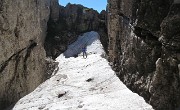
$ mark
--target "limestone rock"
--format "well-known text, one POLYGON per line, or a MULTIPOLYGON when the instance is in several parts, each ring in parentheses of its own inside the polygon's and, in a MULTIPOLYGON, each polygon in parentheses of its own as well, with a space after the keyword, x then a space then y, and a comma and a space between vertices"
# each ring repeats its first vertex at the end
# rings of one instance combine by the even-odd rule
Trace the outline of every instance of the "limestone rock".
POLYGON ((32 91, 45 79, 44 69, 45 65, 45 52, 43 47, 46 34, 47 24, 48 19, 50 10, 49 11, 50 4, 50 0, 15 0, 17 1, 11 0, 1 0, 0 3, 0 60, 0 110, 14 103, 23 96, 32 91))
POLYGON ((109 51, 109 60, 114 65, 112 66, 117 73, 119 77, 130 89, 144 97, 146 101, 152 105, 156 110, 174 110, 180 106, 180 87, 178 86, 180 83, 178 64, 180 63, 179 56, 180 42, 179 38, 180 33, 179 28, 180 14, 178 0, 172 1, 174 0, 160 0, 156 1, 152 0, 108 0, 108 23, 109 51))
POLYGON ((51 0, 50 5, 50 17, 53 21, 57 21, 59 18, 59 7, 58 0, 51 0))
POLYGON ((59 7, 59 17, 58 21, 53 21, 55 20, 50 19, 48 23, 48 34, 46 38, 45 47, 47 55, 48 56, 52 56, 54 60, 55 58, 66 50, 68 45, 74 42, 81 33, 92 31, 96 31, 100 34, 103 45, 106 50, 108 43, 107 31, 106 24, 106 11, 102 11, 100 14, 95 10, 85 7, 81 5, 72 4, 68 3, 66 7, 60 6, 59 7))

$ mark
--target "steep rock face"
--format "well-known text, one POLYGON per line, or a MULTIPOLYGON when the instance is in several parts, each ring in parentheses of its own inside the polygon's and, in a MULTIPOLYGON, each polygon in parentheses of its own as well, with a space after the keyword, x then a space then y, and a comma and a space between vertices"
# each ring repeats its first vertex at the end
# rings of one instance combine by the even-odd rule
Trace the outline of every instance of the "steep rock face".
POLYGON ((57 21, 59 18, 59 7, 58 0, 51 0, 50 5, 50 19, 54 21, 57 21))
POLYGON ((48 34, 46 38, 45 48, 47 53, 47 56, 51 56, 54 58, 55 58, 61 53, 65 51, 68 45, 74 42, 77 38, 79 34, 90 31, 98 31, 98 32, 101 36, 101 38, 103 42, 104 47, 107 48, 108 43, 107 42, 108 39, 107 34, 105 22, 106 18, 106 11, 102 11, 100 14, 96 11, 92 9, 87 8, 81 5, 69 4, 65 7, 61 6, 59 6, 59 19, 56 21, 51 18, 50 19, 48 23, 48 34))
POLYGON ((49 14, 50 0, 15 0, 17 1, 11 0, 1 0, 0 3, 0 60, 0 109, 2 109, 17 101, 20 98, 35 89, 45 78, 44 72, 45 62, 45 52, 43 46, 46 34, 47 20, 48 22, 49 14))
POLYGON ((173 1, 171 0, 160 0, 156 1, 150 0, 142 0, 144 1, 136 0, 108 0, 108 25, 109 47, 108 46, 109 54, 109 61, 111 62, 114 69, 117 73, 120 79, 132 90, 138 93, 145 98, 145 100, 151 104, 155 109, 160 110, 174 110, 180 106, 180 74, 179 76, 180 68, 180 60, 179 56, 180 48, 180 30, 179 32, 180 24, 180 5, 178 0, 173 1))

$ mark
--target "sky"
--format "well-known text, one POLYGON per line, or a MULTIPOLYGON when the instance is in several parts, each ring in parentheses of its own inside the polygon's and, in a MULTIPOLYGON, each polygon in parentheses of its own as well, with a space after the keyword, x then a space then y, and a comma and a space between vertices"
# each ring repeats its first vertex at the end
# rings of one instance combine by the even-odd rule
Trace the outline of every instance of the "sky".
POLYGON ((66 6, 67 3, 78 4, 80 4, 84 6, 90 8, 94 8, 92 9, 99 11, 97 12, 101 12, 101 11, 106 9, 107 1, 108 0, 59 0, 59 4, 63 6, 66 6))

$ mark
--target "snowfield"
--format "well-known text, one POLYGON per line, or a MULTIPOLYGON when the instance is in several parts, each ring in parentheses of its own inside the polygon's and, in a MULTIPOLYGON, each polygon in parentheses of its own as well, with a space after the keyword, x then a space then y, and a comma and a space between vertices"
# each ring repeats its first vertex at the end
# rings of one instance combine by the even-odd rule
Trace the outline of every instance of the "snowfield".
POLYGON ((46 81, 36 88, 35 90, 18 101, 13 110, 153 110, 151 106, 145 102, 143 98, 129 90, 118 78, 115 73, 111 68, 108 63, 109 62, 105 59, 101 57, 105 55, 102 45, 99 40, 99 35, 95 32, 89 32, 84 34, 84 36, 80 36, 78 40, 70 46, 63 56, 63 53, 56 59, 59 63, 59 68, 57 68, 51 78, 46 81), (88 45, 87 49, 88 53, 88 58, 84 59, 80 53, 78 58, 70 57, 75 55, 74 51, 75 52, 80 52, 82 45, 88 45), (65 58, 65 55, 71 58, 65 58))

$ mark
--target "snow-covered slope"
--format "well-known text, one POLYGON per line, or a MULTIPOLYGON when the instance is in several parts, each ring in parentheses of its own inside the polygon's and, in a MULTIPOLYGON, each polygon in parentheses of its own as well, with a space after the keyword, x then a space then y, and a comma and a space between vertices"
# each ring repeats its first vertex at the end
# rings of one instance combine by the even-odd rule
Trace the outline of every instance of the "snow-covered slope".
POLYGON ((95 32, 91 31, 93 32, 88 32, 83 34, 83 35, 78 37, 77 41, 67 47, 69 48, 64 52, 64 56, 68 58, 71 57, 78 55, 81 51, 82 47, 86 46, 88 47, 87 49, 88 53, 104 53, 104 51, 99 40, 98 40, 100 36, 99 35, 97 32, 95 32))
MULTIPOLYGON (((143 98, 129 90, 117 77, 114 72, 108 64, 107 60, 101 57, 104 52, 101 44, 97 36, 93 35, 99 35, 94 32, 89 32, 90 37, 97 38, 89 41, 91 45, 88 45, 88 57, 89 58, 85 59, 80 56, 76 58, 71 57, 66 59, 62 54, 56 59, 59 63, 59 67, 54 75, 50 79, 46 81, 38 87, 31 93, 18 101, 13 110, 152 110, 151 106, 145 102, 143 98)), ((84 42, 83 40, 80 42, 84 42)))

